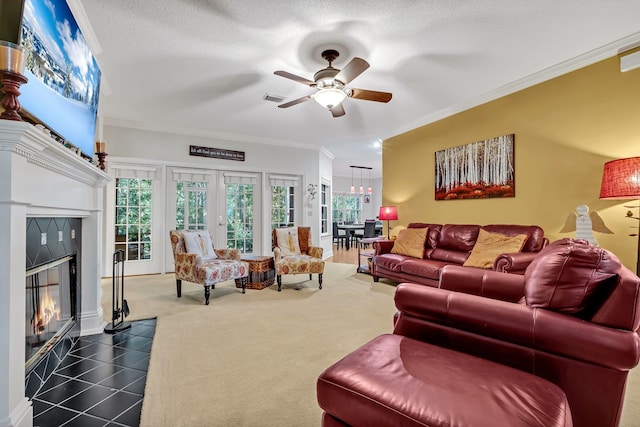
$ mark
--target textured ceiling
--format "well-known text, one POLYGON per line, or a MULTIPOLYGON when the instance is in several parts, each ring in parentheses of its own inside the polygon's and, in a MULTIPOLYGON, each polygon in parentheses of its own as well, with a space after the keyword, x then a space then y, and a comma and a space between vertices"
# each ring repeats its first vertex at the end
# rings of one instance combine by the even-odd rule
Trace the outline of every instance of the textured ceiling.
POLYGON ((95 33, 87 37, 103 73, 106 94, 101 99, 105 124, 190 133, 217 138, 326 149, 334 155, 334 175, 350 176, 349 164, 373 167, 372 176, 381 176, 381 148, 374 143, 524 86, 562 64, 580 65, 578 58, 604 59, 594 54, 612 54, 640 43, 640 0, 456 0, 279 1, 153 0, 68 0, 76 16, 83 10, 88 20, 78 19, 82 30, 95 33), (314 72, 326 65, 319 54, 325 48, 336 48, 341 56, 332 64, 339 69, 355 55, 368 61, 372 66, 347 86, 394 93, 388 104, 353 99, 345 99, 346 116, 336 118, 313 101, 282 109, 263 99, 265 94, 279 95, 289 101, 314 92, 309 87, 272 74, 281 69, 312 80, 314 72))

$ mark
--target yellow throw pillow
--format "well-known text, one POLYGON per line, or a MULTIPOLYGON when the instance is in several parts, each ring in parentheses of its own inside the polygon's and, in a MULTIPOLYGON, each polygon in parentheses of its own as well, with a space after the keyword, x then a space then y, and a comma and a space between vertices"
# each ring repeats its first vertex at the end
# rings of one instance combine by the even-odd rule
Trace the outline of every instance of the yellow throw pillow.
POLYGON ((409 228, 399 231, 398 235, 391 250, 391 253, 409 256, 417 258, 423 258, 425 243, 428 231, 428 228, 409 228))
POLYGON ((402 230, 406 229, 406 227, 401 225, 398 225, 390 230, 390 236, 389 236, 391 240, 396 240, 399 232, 402 230))
POLYGON ((492 268, 494 261, 500 254, 520 252, 528 237, 527 233, 514 236, 509 236, 497 233, 492 233, 480 228, 478 238, 472 250, 470 255, 463 265, 484 268, 492 268))

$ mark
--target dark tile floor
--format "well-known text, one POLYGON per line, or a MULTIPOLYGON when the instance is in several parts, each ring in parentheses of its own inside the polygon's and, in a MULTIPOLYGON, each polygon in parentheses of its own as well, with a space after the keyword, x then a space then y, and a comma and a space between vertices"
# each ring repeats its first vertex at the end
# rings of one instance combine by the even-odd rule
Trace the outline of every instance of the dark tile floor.
POLYGON ((83 427, 104 426, 138 426, 139 422, 153 337, 155 332, 156 318, 131 322, 131 328, 115 334, 101 334, 81 337, 51 376, 33 398, 34 420, 34 427, 63 426, 68 427, 79 426, 83 427))

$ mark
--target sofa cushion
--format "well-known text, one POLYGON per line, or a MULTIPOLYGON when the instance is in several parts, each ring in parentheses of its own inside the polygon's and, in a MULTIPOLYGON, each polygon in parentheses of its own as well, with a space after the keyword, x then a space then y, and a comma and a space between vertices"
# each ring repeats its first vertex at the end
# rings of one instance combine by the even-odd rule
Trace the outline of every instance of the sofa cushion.
POLYGON ((480 227, 479 225, 447 224, 442 227, 440 232, 438 242, 435 248, 462 252, 470 252, 476 242, 480 227))
POLYGON ((392 271, 397 272, 401 272, 401 266, 407 259, 407 257, 402 255, 386 253, 388 254, 384 254, 375 256, 374 261, 376 269, 381 268, 392 271))
POLYGON ((360 426, 462 426, 489 427, 500 426, 523 427, 528 426, 565 427, 572 426, 571 413, 565 393, 557 386, 547 380, 513 368, 466 354, 398 335, 380 335, 352 352, 320 374, 316 386, 318 403, 321 408, 347 425, 360 426))
POLYGON ((435 248, 438 242, 439 235, 442 227, 442 225, 440 224, 424 223, 409 223, 406 228, 428 228, 429 230, 427 236, 427 240, 425 244, 425 248, 435 248))
POLYGON ((611 283, 608 279, 616 276, 621 269, 621 263, 615 255, 599 247, 591 245, 587 240, 564 238, 550 244, 541 251, 527 268, 524 275, 525 285, 525 298, 527 305, 534 307, 541 307, 557 311, 580 316, 589 314, 599 306, 602 298, 601 293, 607 291, 606 287, 611 283))
POLYGON ((525 242, 529 236, 526 234, 521 234, 511 237, 503 234, 488 232, 481 228, 479 231, 478 238, 468 258, 462 265, 467 266, 485 268, 492 268, 496 257, 504 253, 509 253, 520 252, 525 242))
POLYGON ((217 256, 214 250, 211 238, 209 232, 206 230, 183 230, 182 233, 184 240, 187 253, 193 253, 208 259, 215 259, 217 256))
POLYGON ((522 249, 522 252, 539 252, 544 246, 546 242, 544 235, 544 231, 542 228, 532 225, 492 224, 480 227, 484 230, 490 232, 503 234, 509 236, 515 236, 521 234, 526 234, 529 236, 522 249))
POLYGON ((449 263, 442 261, 417 259, 412 258, 408 259, 399 266, 402 273, 409 274, 415 276, 423 277, 434 280, 439 280, 440 276, 440 272, 443 267, 449 263))
POLYGON ((397 237, 391 250, 391 253, 409 256, 416 258, 423 258, 426 236, 427 236, 428 228, 408 228, 399 232, 397 237))

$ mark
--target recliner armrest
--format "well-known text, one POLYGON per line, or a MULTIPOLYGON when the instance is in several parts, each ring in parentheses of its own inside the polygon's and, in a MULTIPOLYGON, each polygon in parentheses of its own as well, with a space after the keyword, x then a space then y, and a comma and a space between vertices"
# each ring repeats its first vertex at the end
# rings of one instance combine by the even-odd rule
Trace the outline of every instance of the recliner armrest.
POLYGON ((539 253, 535 252, 520 252, 518 253, 508 253, 500 255, 495 259, 493 266, 493 270, 500 272, 503 272, 515 274, 523 274, 527 267, 539 253))
POLYGON ((496 299, 513 302, 519 301, 524 295, 524 276, 518 275, 501 273, 486 269, 453 265, 447 265, 442 268, 438 287, 444 289, 496 299))
POLYGON ((411 284, 403 283, 396 288, 395 302, 399 312, 394 328, 394 333, 427 342, 434 342, 436 332, 453 348, 469 346, 473 336, 485 337, 494 343, 499 342, 531 349, 533 359, 538 351, 620 370, 632 369, 637 363, 640 350, 640 340, 636 332, 605 327, 568 315, 547 310, 463 293, 411 284), (636 352, 630 352, 629 348, 635 348, 636 352))

